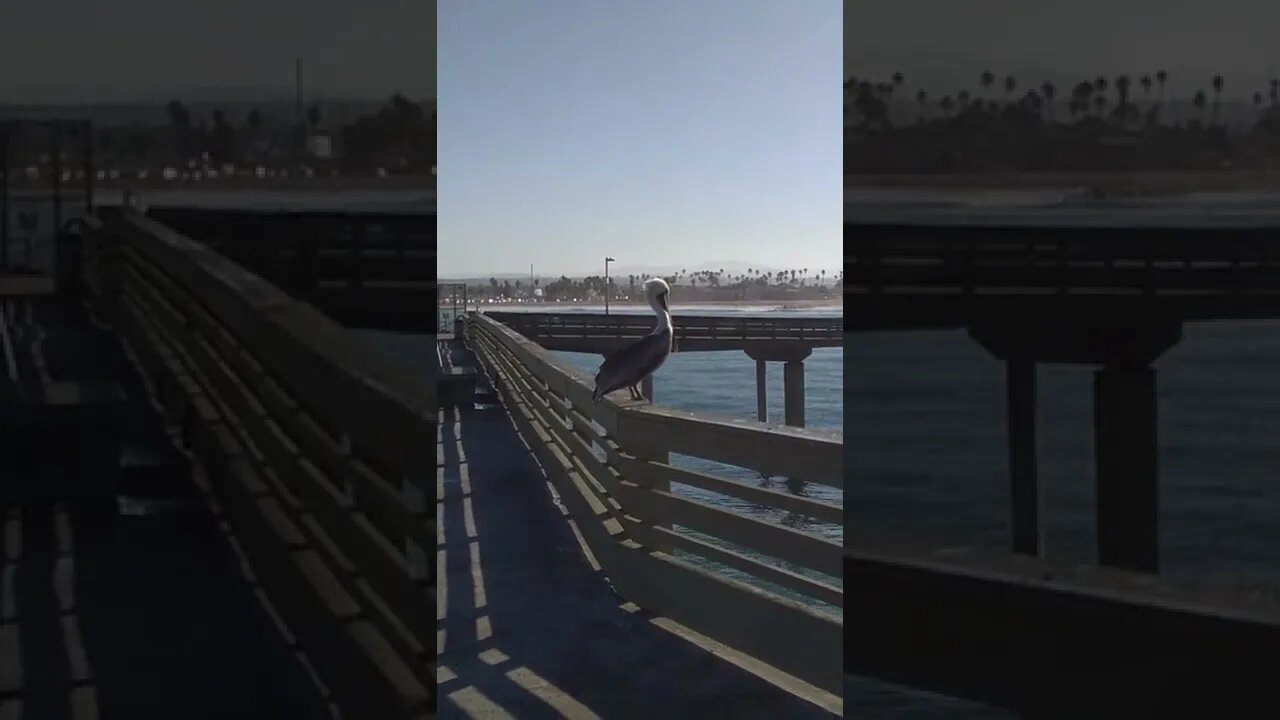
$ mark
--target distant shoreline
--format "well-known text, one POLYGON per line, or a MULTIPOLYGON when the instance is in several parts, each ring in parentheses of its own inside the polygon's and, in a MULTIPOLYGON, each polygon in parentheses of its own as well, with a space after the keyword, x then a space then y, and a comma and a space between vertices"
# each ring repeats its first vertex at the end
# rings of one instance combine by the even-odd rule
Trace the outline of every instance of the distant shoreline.
POLYGON ((1197 192, 1234 192, 1260 190, 1280 190, 1280 172, 1252 171, 1229 172, 1136 172, 1129 173, 1031 173, 845 174, 844 188, 980 189, 1066 189, 1099 188, 1108 193, 1123 195, 1175 195, 1197 192))
MULTIPOLYGON (((728 301, 716 300, 672 301, 672 307, 690 306, 725 307, 742 307, 771 306, 802 309, 843 308, 842 299, 809 299, 784 301, 766 300, 738 300, 728 301)), ((479 303, 481 309, 497 309, 538 307, 552 309, 571 307, 576 308, 595 308, 604 309, 604 303, 545 302, 547 303, 479 303)), ((610 307, 631 307, 648 308, 647 304, 641 301, 610 302, 610 307)))
MULTIPOLYGON (((428 175, 391 175, 386 177, 365 176, 266 178, 219 178, 195 180, 165 180, 161 178, 136 179, 94 180, 93 190, 117 192, 127 189, 143 192, 150 191, 179 191, 183 192, 243 190, 248 191, 289 191, 338 192, 358 190, 412 190, 435 191, 436 177, 428 175)), ((33 195, 43 196, 52 192, 52 181, 14 181, 10 187, 15 196, 26 191, 33 195)), ((86 181, 79 179, 62 183, 62 192, 67 195, 82 192, 86 181)))

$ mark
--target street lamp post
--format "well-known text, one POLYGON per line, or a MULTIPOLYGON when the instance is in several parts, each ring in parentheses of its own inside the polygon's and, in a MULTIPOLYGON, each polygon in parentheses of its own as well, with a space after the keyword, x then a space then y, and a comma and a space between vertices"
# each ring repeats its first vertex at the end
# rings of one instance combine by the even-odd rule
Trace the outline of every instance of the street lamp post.
POLYGON ((609 297, 610 293, 609 282, 609 263, 615 261, 615 259, 611 257, 605 257, 605 314, 609 315, 609 297))

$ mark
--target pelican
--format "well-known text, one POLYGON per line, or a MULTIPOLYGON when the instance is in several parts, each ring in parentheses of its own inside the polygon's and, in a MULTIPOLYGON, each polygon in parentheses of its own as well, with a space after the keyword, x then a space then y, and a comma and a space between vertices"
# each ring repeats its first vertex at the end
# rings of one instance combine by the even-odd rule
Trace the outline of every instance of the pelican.
POLYGON ((643 284, 646 299, 656 316, 656 323, 652 332, 643 338, 620 349, 605 359, 595 378, 596 387, 593 393, 593 400, 597 401, 606 394, 625 387, 630 391, 632 400, 643 399, 637 385, 650 376, 664 363, 672 349, 673 328, 668 303, 670 288, 666 282, 659 278, 652 278, 643 284))

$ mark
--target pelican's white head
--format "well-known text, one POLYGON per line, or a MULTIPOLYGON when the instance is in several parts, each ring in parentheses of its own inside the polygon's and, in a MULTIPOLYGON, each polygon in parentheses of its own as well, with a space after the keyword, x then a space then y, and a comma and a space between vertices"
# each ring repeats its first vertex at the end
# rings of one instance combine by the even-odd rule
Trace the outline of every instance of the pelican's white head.
POLYGON ((656 310, 660 308, 665 311, 669 311, 668 302, 670 287, 662 278, 652 278, 644 282, 643 286, 645 294, 646 302, 656 310))

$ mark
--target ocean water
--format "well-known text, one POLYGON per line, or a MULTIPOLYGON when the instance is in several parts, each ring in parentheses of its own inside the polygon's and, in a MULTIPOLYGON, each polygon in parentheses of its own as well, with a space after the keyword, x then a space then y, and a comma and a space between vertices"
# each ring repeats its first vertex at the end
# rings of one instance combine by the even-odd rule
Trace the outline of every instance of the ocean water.
MULTIPOLYGON (((960 331, 849 334, 847 343, 847 453, 845 521, 876 529, 925 535, 940 544, 1008 548, 1007 454, 1003 366, 960 331)), ((1161 574, 1172 576, 1280 592, 1280 341, 1280 321, 1187 324, 1183 341, 1158 361, 1161 574)), ((1051 559, 1084 563, 1095 561, 1091 368, 1041 365, 1039 379, 1039 465, 1047 532, 1046 551, 1051 559)), ((860 681, 847 689, 847 708, 883 717, 1008 717, 996 711, 860 681)))

